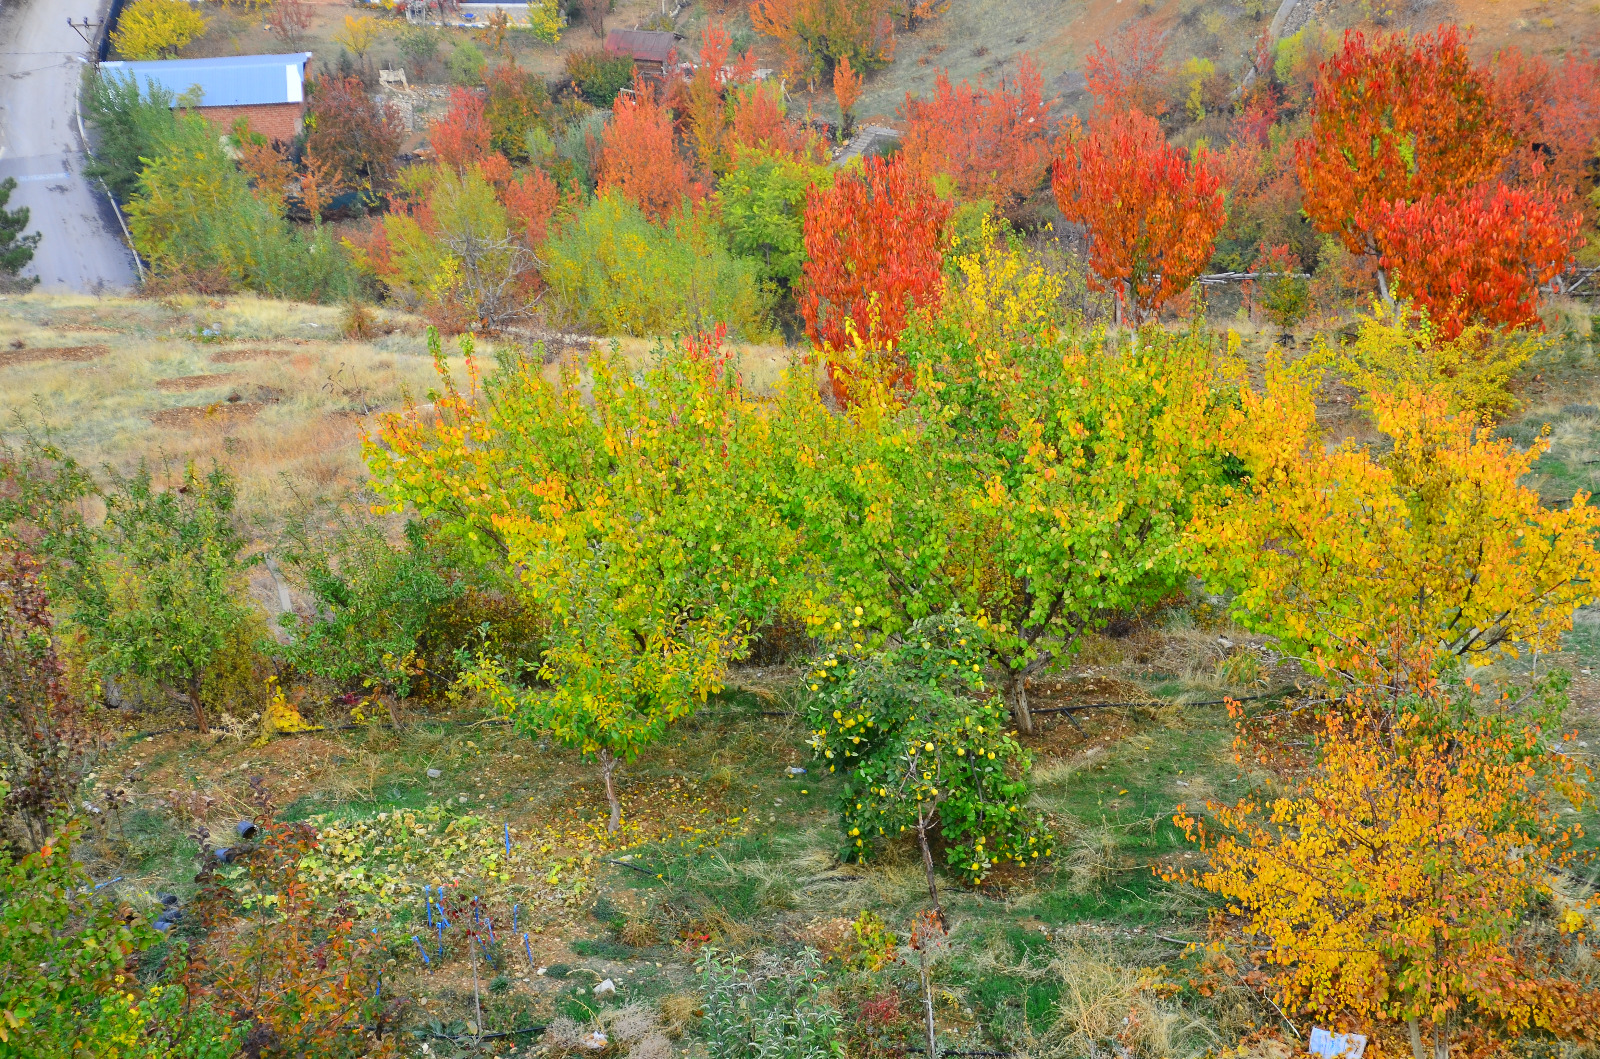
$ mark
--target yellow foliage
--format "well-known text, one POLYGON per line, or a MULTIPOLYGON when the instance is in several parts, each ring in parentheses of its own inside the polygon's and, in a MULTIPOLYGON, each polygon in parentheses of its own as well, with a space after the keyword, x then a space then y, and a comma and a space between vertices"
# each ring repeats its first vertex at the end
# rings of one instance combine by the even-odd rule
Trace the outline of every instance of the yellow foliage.
POLYGON ((268 677, 266 682, 270 692, 270 698, 262 719, 262 734, 257 744, 265 743, 274 735, 318 730, 323 726, 313 725, 306 721, 295 706, 288 701, 276 677, 268 677))
POLYGON ((1514 937, 1531 902, 1551 897, 1548 868, 1570 862, 1581 826, 1563 822, 1556 799, 1581 807, 1590 797, 1571 759, 1550 754, 1539 729, 1492 718, 1456 719, 1451 705, 1426 698, 1383 720, 1354 701, 1354 717, 1335 713, 1326 720, 1319 765, 1296 789, 1267 803, 1207 804, 1220 835, 1180 808, 1174 821, 1209 846, 1210 867, 1186 879, 1223 897, 1272 968, 1283 1008, 1382 1031, 1407 1022, 1410 1037, 1425 1032, 1445 1056, 1452 1036, 1469 1029, 1480 1042, 1536 1029, 1562 1038, 1594 1031, 1595 1003, 1514 937))
POLYGON ((208 21, 183 0, 135 0, 123 13, 112 36, 113 43, 121 54, 132 60, 151 60, 174 55, 181 47, 205 33, 208 21))
POLYGON ((1499 656, 1556 648, 1575 608, 1593 601, 1600 568, 1594 545, 1600 514, 1581 493, 1566 510, 1546 510, 1535 493, 1519 483, 1548 444, 1522 452, 1479 425, 1472 415, 1451 415, 1444 394, 1403 387, 1370 395, 1375 426, 1394 443, 1387 454, 1349 444, 1326 452, 1316 435, 1311 380, 1274 362, 1269 364, 1264 391, 1241 386, 1239 410, 1223 420, 1216 443, 1241 461, 1248 477, 1221 506, 1201 512, 1191 526, 1191 558, 1196 572, 1211 585, 1233 588, 1235 618, 1252 629, 1270 633, 1333 679, 1397 677, 1416 658, 1437 669, 1455 658, 1483 662, 1499 656))
POLYGON ((1059 335, 1062 318, 1060 300, 1065 289, 1060 276, 1045 269, 1008 240, 1002 225, 985 216, 976 245, 960 253, 953 263, 957 278, 948 285, 941 306, 942 315, 976 342, 1030 341, 1049 344, 1059 335))
POLYGON ((348 15, 344 18, 343 28, 334 35, 334 41, 349 49, 359 59, 366 53, 381 35, 383 30, 379 22, 370 16, 355 17, 348 15))
POLYGON ((1369 316, 1361 316, 1356 340, 1346 348, 1320 348, 1313 356, 1314 362, 1332 367, 1363 391, 1393 394, 1408 388, 1442 395, 1449 413, 1471 412, 1483 415, 1501 415, 1514 408, 1516 401, 1507 387, 1518 369, 1542 347, 1543 336, 1523 329, 1506 334, 1482 325, 1471 325, 1453 340, 1439 340, 1426 319, 1410 324, 1410 310, 1402 304, 1391 310, 1377 303, 1369 316))

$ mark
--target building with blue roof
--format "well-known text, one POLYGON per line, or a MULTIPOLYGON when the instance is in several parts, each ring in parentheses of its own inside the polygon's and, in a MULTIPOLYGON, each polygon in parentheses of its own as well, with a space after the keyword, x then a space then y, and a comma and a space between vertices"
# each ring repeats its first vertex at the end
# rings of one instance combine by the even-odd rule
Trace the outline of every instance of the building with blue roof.
POLYGON ((213 58, 142 61, 115 61, 100 63, 100 70, 108 77, 137 80, 142 91, 148 92, 152 85, 160 85, 176 97, 197 96, 196 110, 222 129, 232 129, 240 116, 248 119, 252 131, 286 143, 299 135, 305 112, 305 70, 313 54, 307 52, 285 54, 229 56, 213 58))

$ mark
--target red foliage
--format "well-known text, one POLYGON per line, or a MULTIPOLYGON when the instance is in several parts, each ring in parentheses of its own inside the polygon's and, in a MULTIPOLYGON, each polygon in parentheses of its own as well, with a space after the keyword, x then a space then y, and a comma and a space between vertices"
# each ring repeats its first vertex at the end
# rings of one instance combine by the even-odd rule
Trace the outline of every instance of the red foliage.
POLYGON ((784 54, 788 69, 813 81, 841 58, 849 57, 854 68, 865 69, 886 65, 893 57, 895 42, 891 13, 896 4, 891 0, 752 0, 748 12, 754 29, 776 40, 784 54))
POLYGON ((847 130, 853 125, 853 109, 861 94, 862 88, 862 77, 852 66, 847 55, 841 58, 834 70, 832 88, 841 113, 843 127, 847 130))
POLYGON ((1391 272, 1401 293, 1429 313, 1444 339, 1456 338, 1469 322, 1479 321, 1508 329, 1537 323, 1538 287, 1566 269, 1578 241, 1581 214, 1568 208, 1565 196, 1499 184, 1491 191, 1480 191, 1461 198, 1430 196, 1409 203, 1394 201, 1378 212, 1376 237, 1381 250, 1380 266, 1391 272))
POLYGON ((809 188, 804 219, 804 233, 807 255, 799 304, 811 342, 827 351, 851 348, 850 326, 869 349, 887 349, 905 326, 911 308, 938 307, 943 291, 942 252, 950 205, 939 198, 922 175, 899 158, 889 162, 873 158, 859 175, 841 174, 831 188, 809 188))
POLYGON ((918 100, 908 93, 901 112, 909 123, 902 149, 907 160, 925 171, 943 173, 953 177, 963 200, 987 199, 1003 206, 1023 198, 1040 186, 1049 162, 1048 105, 1042 99, 1043 81, 1030 55, 1024 55, 1014 82, 1003 79, 992 88, 980 84, 975 88, 965 81, 953 87, 945 71, 939 73, 932 98, 918 100))
POLYGON ((688 162, 680 156, 673 140, 671 115, 656 99, 652 85, 636 79, 633 97, 619 96, 610 122, 604 128, 599 161, 599 187, 600 191, 614 190, 640 207, 649 216, 659 221, 679 209, 686 198, 696 201, 704 196, 704 187, 694 179, 688 162))
POLYGON ((510 215, 514 226, 520 228, 527 242, 534 247, 541 244, 548 235, 550 221, 559 203, 559 193, 556 183, 542 170, 534 169, 518 180, 508 182, 500 192, 500 199, 510 215))
POLYGON ((433 124, 430 129, 430 142, 440 163, 460 171, 483 160, 490 152, 491 130, 485 115, 485 101, 477 92, 457 87, 451 94, 451 107, 446 116, 433 124))
POLYGON ((325 168, 339 187, 384 189, 392 178, 396 167, 396 157, 404 135, 404 126, 392 105, 376 103, 369 95, 358 77, 324 78, 317 81, 310 105, 306 152, 316 165, 325 168))
POLYGON ((1440 195, 1457 196, 1492 174, 1513 146, 1511 131, 1503 119, 1488 72, 1472 63, 1458 29, 1441 25, 1436 31, 1410 39, 1397 35, 1370 40, 1359 31, 1347 31, 1340 52, 1323 65, 1314 96, 1315 112, 1309 135, 1297 143, 1297 161, 1307 215, 1321 231, 1338 233, 1352 253, 1376 253, 1372 231, 1376 214, 1387 203, 1440 195))
POLYGON ((821 146, 816 136, 803 127, 787 119, 783 109, 781 87, 768 83, 758 83, 729 92, 730 127, 727 134, 727 145, 731 161, 737 165, 740 152, 757 150, 797 159, 810 155, 821 158, 821 146))
POLYGON ((1130 310, 1135 322, 1142 322, 1158 311, 1162 304, 1186 288, 1210 258, 1213 242, 1224 220, 1220 173, 1212 158, 1203 151, 1194 163, 1184 151, 1168 146, 1155 119, 1135 110, 1094 119, 1084 136, 1067 146, 1066 156, 1057 162, 1052 180, 1058 205, 1068 220, 1088 229, 1094 289, 1110 291, 1116 297, 1119 322, 1130 310))
POLYGON ((1514 47, 1495 56, 1493 69, 1496 100, 1519 148, 1508 160, 1506 177, 1524 183, 1544 182, 1555 188, 1580 190, 1589 182, 1587 168, 1594 155, 1600 132, 1600 63, 1586 54, 1568 54, 1554 70, 1543 57, 1525 55, 1514 47))
POLYGON ((1084 61, 1084 70, 1088 88, 1103 112, 1118 113, 1128 110, 1138 110, 1152 116, 1159 116, 1166 108, 1165 95, 1170 74, 1164 64, 1165 42, 1159 27, 1149 20, 1140 20, 1119 28, 1113 36, 1110 48, 1098 39, 1084 61))

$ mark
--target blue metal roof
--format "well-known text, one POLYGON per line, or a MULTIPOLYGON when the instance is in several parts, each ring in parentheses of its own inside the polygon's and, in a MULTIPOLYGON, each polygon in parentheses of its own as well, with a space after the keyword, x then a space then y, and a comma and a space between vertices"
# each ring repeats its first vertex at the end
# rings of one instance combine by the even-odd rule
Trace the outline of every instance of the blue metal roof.
POLYGON ((152 83, 159 84, 177 96, 198 85, 202 94, 201 107, 277 104, 304 102, 304 70, 313 53, 290 53, 277 55, 230 56, 217 58, 146 61, 117 61, 101 63, 99 68, 111 76, 135 78, 146 92, 152 83))

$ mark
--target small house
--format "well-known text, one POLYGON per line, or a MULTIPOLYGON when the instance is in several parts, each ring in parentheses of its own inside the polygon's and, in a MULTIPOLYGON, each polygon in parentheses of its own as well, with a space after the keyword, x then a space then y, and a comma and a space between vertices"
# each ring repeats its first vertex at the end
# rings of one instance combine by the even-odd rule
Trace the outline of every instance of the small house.
POLYGON ((633 61, 637 72, 647 79, 659 81, 667 74, 669 65, 683 57, 678 54, 679 45, 686 39, 681 35, 673 32, 612 29, 606 35, 604 49, 609 55, 630 57, 633 61))
POLYGON ((178 98, 193 93, 197 112, 223 130, 231 130, 239 118, 248 118, 251 130, 272 140, 290 142, 301 132, 305 111, 305 69, 313 54, 301 53, 144 61, 116 61, 99 64, 106 77, 133 78, 145 93, 157 83, 178 98))

